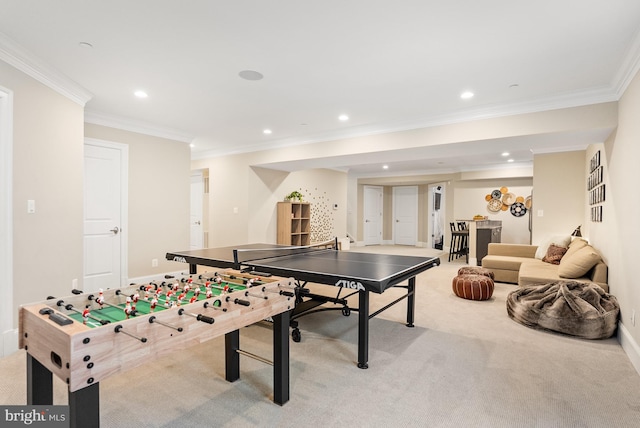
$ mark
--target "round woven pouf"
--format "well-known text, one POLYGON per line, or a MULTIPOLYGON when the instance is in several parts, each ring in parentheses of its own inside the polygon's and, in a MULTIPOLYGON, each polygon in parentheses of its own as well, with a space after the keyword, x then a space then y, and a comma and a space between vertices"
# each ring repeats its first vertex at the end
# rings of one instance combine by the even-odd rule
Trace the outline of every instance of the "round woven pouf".
POLYGON ((494 272, 488 269, 482 267, 474 266, 465 266, 458 269, 458 275, 465 275, 470 274, 487 276, 494 280, 494 272))
POLYGON ((470 300, 478 300, 476 301, 486 300, 491 298, 494 290, 494 282, 490 277, 483 275, 471 274, 457 275, 453 280, 452 285, 453 292, 459 297, 470 300))

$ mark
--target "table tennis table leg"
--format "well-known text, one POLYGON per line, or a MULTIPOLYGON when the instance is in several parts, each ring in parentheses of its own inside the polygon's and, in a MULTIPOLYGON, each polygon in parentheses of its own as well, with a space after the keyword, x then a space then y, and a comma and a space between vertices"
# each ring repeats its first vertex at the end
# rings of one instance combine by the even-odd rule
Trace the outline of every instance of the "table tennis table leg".
POLYGON ((415 303, 415 277, 408 279, 407 300, 407 327, 414 327, 413 321, 414 323, 415 303))
POLYGON ((359 301, 358 314, 359 318, 358 327, 358 368, 364 369, 368 369, 368 349, 369 327, 369 291, 359 291, 359 301))

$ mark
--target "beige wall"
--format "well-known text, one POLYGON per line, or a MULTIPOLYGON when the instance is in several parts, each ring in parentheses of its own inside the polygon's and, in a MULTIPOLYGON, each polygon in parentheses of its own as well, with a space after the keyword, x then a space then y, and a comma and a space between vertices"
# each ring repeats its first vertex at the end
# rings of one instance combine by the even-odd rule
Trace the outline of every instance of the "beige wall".
POLYGON ((534 208, 533 219, 533 245, 550 236, 568 235, 578 226, 585 222, 584 216, 586 180, 585 175, 585 151, 576 151, 572 152, 544 154, 534 156, 533 204, 534 208))
POLYGON ((85 137, 126 144, 129 150, 128 195, 128 276, 133 278, 178 270, 184 268, 165 259, 165 254, 170 251, 189 249, 190 182, 190 146, 185 143, 92 124, 85 124, 85 137), (151 259, 158 259, 158 267, 152 267, 151 259))
MULTIPOLYGON (((453 192, 454 205, 452 219, 458 220, 463 219, 471 219, 475 215, 487 216, 489 220, 498 220, 502 222, 501 241, 506 243, 525 244, 530 244, 529 221, 528 213, 521 217, 514 217, 509 210, 494 212, 488 210, 485 196, 495 190, 505 186, 508 191, 516 195, 525 198, 531 195, 532 177, 523 178, 509 178, 457 181, 452 188, 453 192)), ((449 245, 450 235, 446 233, 447 240, 445 245, 449 245)), ((449 231, 448 222, 445 230, 449 231)))
POLYGON ((13 92, 13 287, 14 328, 17 327, 17 308, 22 304, 44 299, 49 295, 65 295, 70 293, 73 279, 81 280, 83 272, 82 233, 83 187, 83 128, 84 112, 83 107, 45 86, 0 60, 0 85, 13 92), (36 213, 26 214, 27 202, 30 198, 35 201, 36 213))
POLYGON ((261 156, 259 152, 196 160, 191 163, 191 169, 208 169, 210 173, 209 216, 206 220, 209 237, 209 246, 213 247, 226 246, 256 242, 275 243, 277 230, 277 202, 284 200, 285 196, 294 190, 300 191, 304 196, 304 200, 312 204, 312 214, 321 215, 321 220, 314 220, 312 227, 321 229, 313 232, 312 239, 319 239, 329 235, 341 237, 346 236, 347 211, 347 175, 343 172, 321 169, 292 172, 286 172, 252 166, 260 162, 261 156), (338 205, 337 209, 333 209, 334 204, 338 205))
POLYGON ((636 358, 631 360, 640 373, 640 288, 637 275, 638 251, 634 248, 640 241, 640 228, 637 224, 637 218, 640 211, 640 199, 638 195, 640 147, 640 75, 636 75, 619 102, 619 125, 615 134, 603 146, 597 146, 591 149, 586 156, 584 169, 585 174, 592 154, 601 147, 601 162, 605 168, 606 201, 603 205, 603 223, 588 223, 587 233, 590 240, 602 253, 609 266, 609 278, 610 292, 617 297, 620 304, 622 326, 619 330, 619 336, 627 352, 635 351, 636 358), (636 321, 634 326, 630 318, 635 310, 636 321))

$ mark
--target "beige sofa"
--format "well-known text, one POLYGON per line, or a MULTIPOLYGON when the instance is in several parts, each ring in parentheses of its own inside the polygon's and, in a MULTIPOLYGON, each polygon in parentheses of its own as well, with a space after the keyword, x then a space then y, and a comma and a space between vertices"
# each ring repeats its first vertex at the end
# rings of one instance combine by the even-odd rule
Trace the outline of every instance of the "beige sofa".
POLYGON ((607 292, 609 291, 607 280, 608 269, 598 252, 583 239, 575 239, 568 244, 567 251, 560 260, 559 264, 551 264, 536 257, 536 252, 540 253, 538 246, 517 244, 489 243, 488 253, 482 260, 482 266, 494 272, 496 282, 503 282, 514 283, 522 286, 545 283, 563 279, 569 279, 594 282, 600 286, 607 292))

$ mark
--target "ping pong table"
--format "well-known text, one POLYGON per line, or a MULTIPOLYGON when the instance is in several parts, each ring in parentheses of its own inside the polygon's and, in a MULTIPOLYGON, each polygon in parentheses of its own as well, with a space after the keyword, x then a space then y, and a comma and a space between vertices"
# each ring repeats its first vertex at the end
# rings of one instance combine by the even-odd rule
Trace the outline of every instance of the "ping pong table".
POLYGON ((415 307, 415 276, 441 263, 438 257, 422 257, 365 253, 338 250, 337 239, 319 244, 302 247, 297 247, 269 244, 248 244, 228 247, 172 252, 166 253, 166 259, 189 264, 190 274, 196 274, 198 265, 247 271, 259 275, 273 275, 293 278, 297 281, 296 294, 296 304, 291 316, 292 336, 294 341, 300 341, 298 325, 294 319, 315 311, 334 309, 341 309, 343 315, 348 316, 351 310, 358 311, 358 368, 368 368, 369 319, 407 298, 406 326, 413 327, 415 307), (370 313, 370 292, 381 294, 392 286, 405 289, 406 293, 377 311, 370 313), (310 293, 304 286, 309 282, 339 287, 336 298, 310 293), (358 293, 358 308, 349 308, 346 298, 358 293), (339 308, 314 308, 328 302, 340 304, 339 308), (351 294, 339 297, 343 290, 351 294), (406 281, 406 285, 400 284, 406 281))

